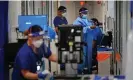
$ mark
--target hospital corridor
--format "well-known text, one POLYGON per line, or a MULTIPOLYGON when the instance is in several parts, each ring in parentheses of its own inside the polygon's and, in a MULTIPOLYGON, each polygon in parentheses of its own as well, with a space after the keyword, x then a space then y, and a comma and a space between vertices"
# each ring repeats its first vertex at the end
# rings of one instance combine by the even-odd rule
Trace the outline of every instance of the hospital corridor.
POLYGON ((133 48, 133 1, 127 0, 128 1, 117 0, 119 1, 113 0, 81 0, 20 0, 16 1, 10 0, 8 1, 0 1, 0 11, 1 9, 0 16, 0 80, 133 80, 133 48))

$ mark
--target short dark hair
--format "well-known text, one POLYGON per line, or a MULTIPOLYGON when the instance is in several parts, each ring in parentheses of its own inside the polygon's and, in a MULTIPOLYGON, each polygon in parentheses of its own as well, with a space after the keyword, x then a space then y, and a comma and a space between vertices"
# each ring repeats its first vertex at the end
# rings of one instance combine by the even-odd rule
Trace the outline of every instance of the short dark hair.
POLYGON ((97 22, 97 26, 101 25, 100 24, 97 18, 93 18, 91 19, 94 23, 97 22))
POLYGON ((91 19, 91 20, 98 23, 99 22, 98 19, 94 18, 91 19))
POLYGON ((31 26, 28 30, 30 33, 34 33, 39 32, 44 30, 40 27, 42 26, 36 25, 31 26))
POLYGON ((88 10, 87 8, 83 7, 79 9, 79 13, 83 11, 88 10))
POLYGON ((29 29, 24 32, 25 35, 27 35, 31 33, 34 33, 39 32, 44 30, 40 27, 42 26, 36 25, 32 25, 29 29))
POLYGON ((58 9, 58 11, 66 11, 66 7, 62 6, 61 5, 58 9))

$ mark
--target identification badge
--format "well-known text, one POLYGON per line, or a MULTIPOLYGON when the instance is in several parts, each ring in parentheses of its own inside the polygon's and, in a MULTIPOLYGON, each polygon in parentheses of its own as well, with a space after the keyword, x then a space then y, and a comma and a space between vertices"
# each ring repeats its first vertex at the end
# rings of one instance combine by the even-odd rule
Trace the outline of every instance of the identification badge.
POLYGON ((41 62, 39 60, 36 64, 37 66, 37 70, 40 70, 41 66, 41 62))
POLYGON ((40 66, 37 66, 37 71, 41 70, 40 69, 40 66))

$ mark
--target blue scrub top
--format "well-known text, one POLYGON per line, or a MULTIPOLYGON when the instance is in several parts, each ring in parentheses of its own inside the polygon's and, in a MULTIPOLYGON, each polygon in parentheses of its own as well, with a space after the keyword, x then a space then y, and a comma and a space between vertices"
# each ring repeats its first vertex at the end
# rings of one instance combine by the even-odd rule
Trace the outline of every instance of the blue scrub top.
POLYGON ((98 45, 102 37, 102 32, 100 28, 98 27, 100 26, 96 26, 96 28, 92 30, 93 35, 95 39, 96 41, 97 39, 98 45))
POLYGON ((21 73, 21 70, 24 69, 28 70, 33 73, 36 73, 37 69, 37 62, 40 62, 42 65, 42 60, 41 62, 42 57, 44 57, 49 58, 51 54, 51 52, 49 48, 47 48, 47 52, 48 50, 47 54, 44 49, 44 47, 46 46, 42 45, 41 46, 38 50, 39 53, 37 54, 35 54, 30 46, 29 47, 27 43, 25 43, 19 51, 17 55, 15 60, 14 67, 12 75, 12 80, 26 80, 28 79, 24 79, 24 78, 21 73))
POLYGON ((68 24, 68 22, 66 18, 64 17, 56 16, 54 19, 54 26, 57 27, 60 25, 66 24, 64 25, 68 24))
POLYGON ((97 29, 97 33, 98 31, 97 36, 97 45, 99 45, 102 39, 103 35, 102 31, 98 25, 97 29))
MULTIPOLYGON (((60 25, 67 25, 68 23, 67 19, 64 17, 57 16, 54 18, 54 22, 53 22, 55 27, 58 27, 60 25)), ((63 63, 61 66, 61 69, 64 69, 65 67, 65 65, 63 63)))

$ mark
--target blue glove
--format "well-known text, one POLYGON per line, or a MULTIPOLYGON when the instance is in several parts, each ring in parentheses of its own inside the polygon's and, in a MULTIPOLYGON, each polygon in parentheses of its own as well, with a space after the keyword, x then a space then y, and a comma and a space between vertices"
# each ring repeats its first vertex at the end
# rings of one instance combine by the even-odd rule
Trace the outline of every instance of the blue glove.
POLYGON ((50 72, 48 70, 44 70, 43 72, 38 73, 38 78, 41 79, 45 79, 49 74, 50 76, 50 72))
POLYGON ((94 78, 94 80, 101 80, 101 77, 96 75, 94 78))
POLYGON ((45 79, 48 74, 44 74, 41 72, 42 73, 38 73, 38 78, 41 79, 45 79))

